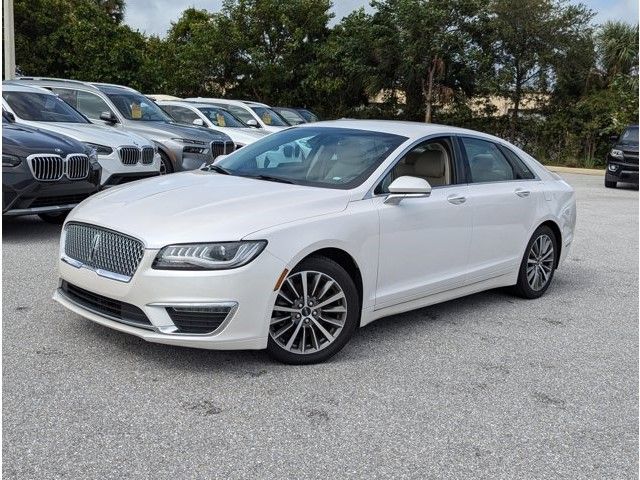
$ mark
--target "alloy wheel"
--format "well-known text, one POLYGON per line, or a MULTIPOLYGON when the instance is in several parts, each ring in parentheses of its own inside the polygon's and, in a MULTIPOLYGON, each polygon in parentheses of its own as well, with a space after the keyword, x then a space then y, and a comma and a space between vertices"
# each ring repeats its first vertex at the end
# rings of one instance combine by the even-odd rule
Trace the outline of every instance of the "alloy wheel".
POLYGON ((538 291, 542 290, 550 280, 555 262, 555 255, 553 242, 548 235, 542 234, 536 238, 531 246, 527 260, 527 281, 531 289, 538 291))
POLYGON ((281 286, 277 296, 270 323, 270 336, 279 346, 287 351, 297 354, 310 354, 318 352, 333 343, 340 334, 345 325, 347 317, 347 298, 342 288, 335 279, 325 273, 314 271, 298 271, 288 276, 281 286))

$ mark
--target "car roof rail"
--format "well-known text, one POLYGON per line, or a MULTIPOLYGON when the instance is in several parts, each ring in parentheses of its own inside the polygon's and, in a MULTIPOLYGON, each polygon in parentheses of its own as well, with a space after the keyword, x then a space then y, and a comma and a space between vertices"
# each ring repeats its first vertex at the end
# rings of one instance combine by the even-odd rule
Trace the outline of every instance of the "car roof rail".
POLYGON ((47 77, 25 76, 21 76, 14 79, 17 81, 27 80, 28 81, 52 81, 66 83, 72 83, 84 85, 91 85, 91 83, 83 81, 70 79, 65 79, 53 77, 47 77))

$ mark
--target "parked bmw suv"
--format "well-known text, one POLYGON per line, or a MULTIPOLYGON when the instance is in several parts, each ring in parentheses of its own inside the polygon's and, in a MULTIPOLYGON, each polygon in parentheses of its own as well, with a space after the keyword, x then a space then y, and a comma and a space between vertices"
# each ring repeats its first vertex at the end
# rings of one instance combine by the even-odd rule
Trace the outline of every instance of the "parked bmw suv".
POLYGON ((161 174, 196 169, 212 162, 218 155, 231 153, 236 147, 228 135, 202 127, 178 125, 151 100, 132 88, 110 84, 84 82, 72 80, 26 77, 21 77, 18 82, 44 87, 53 91, 95 123, 109 126, 115 131, 127 131, 134 132, 151 140, 156 144, 161 158, 161 174))
POLYGON ((614 143, 613 147, 608 153, 606 161, 607 165, 605 177, 605 186, 608 188, 615 188, 618 182, 632 183, 638 185, 639 181, 639 129, 638 125, 629 125, 619 137, 614 135, 610 138, 614 143))
POLYGON ((16 124, 12 114, 2 111, 2 159, 3 215, 12 216, 37 214, 45 221, 53 223, 62 223, 68 211, 99 189, 101 170, 95 150, 73 139, 24 125, 16 124))
POLYGON ((92 124, 88 119, 50 91, 42 88, 3 82, 3 109, 11 113, 18 124, 24 124, 73 138, 88 145, 96 150, 102 168, 101 185, 107 187, 158 175, 160 170, 160 158, 153 143, 141 136, 125 131, 119 131, 92 124))

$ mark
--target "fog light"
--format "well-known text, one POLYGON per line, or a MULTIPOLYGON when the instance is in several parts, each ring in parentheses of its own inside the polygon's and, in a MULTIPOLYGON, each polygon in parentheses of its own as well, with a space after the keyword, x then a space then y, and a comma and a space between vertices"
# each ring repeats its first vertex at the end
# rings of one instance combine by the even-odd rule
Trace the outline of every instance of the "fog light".
POLYGON ((608 167, 609 171, 615 172, 618 168, 618 165, 614 164, 610 164, 608 167))

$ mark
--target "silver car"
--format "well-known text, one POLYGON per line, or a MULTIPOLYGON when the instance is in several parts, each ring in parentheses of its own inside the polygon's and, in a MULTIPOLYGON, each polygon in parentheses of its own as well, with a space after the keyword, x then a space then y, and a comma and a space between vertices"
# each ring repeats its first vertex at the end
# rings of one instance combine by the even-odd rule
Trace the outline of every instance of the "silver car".
POLYGON ((157 145, 161 158, 161 174, 196 169, 206 164, 210 164, 219 155, 231 153, 236 147, 228 135, 202 127, 178 125, 151 100, 132 88, 118 85, 49 78, 29 77, 21 77, 16 82, 43 87, 53 91, 95 123, 135 132, 151 140, 157 145))

